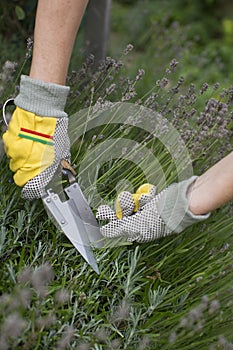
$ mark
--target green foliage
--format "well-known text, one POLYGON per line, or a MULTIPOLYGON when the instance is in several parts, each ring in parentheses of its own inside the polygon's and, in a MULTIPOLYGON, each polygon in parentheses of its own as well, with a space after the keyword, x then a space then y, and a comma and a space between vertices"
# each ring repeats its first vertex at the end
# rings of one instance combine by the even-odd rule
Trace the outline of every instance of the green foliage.
MULTIPOLYGON (((228 205, 214 212, 206 222, 186 229, 182 234, 167 237, 152 243, 127 245, 95 250, 100 272, 98 277, 85 262, 62 233, 58 231, 48 219, 40 200, 30 203, 20 199, 20 189, 13 184, 12 174, 8 168, 8 161, 5 156, 1 161, 0 180, 0 349, 46 349, 133 350, 137 349, 196 350, 232 348, 232 264, 233 252, 232 229, 232 207, 228 205)), ((217 2, 213 0, 191 2, 185 1, 165 2, 151 1, 136 1, 126 6, 118 2, 113 4, 113 29, 110 49, 115 59, 108 58, 94 74, 91 57, 80 66, 80 70, 70 71, 67 83, 72 87, 66 108, 72 125, 78 122, 74 114, 81 109, 92 106, 103 108, 111 101, 133 101, 161 114, 172 123, 179 132, 192 155, 195 174, 200 174, 214 162, 232 149, 232 106, 233 96, 232 87, 227 85, 227 77, 232 84, 230 67, 232 58, 230 41, 231 23, 225 21, 222 37, 211 40, 206 29, 193 22, 183 24, 188 10, 189 16, 201 6, 207 14, 217 2), (132 42, 136 48, 128 54, 122 52, 125 44, 132 42), (186 10, 179 13, 174 11, 174 7, 180 5, 186 10), (197 32, 202 37, 190 42, 197 32)), ((138 142, 155 154, 164 172, 168 184, 177 179, 176 164, 160 141, 138 128, 109 124, 89 131, 72 146, 72 155, 78 171, 85 154, 104 140, 118 138, 128 138, 138 142)), ((113 199, 116 195, 116 184, 126 178, 135 188, 145 180, 142 170, 123 160, 110 159, 96 171, 96 186, 103 199, 113 199)), ((14 85, 22 66, 19 62, 17 71, 2 68, 0 78, 2 100, 10 94, 15 94, 14 85)), ((0 41, 3 62, 18 55, 24 60, 26 50, 17 51, 17 36, 13 35, 15 52, 8 52, 7 41, 0 41)), ((21 1, 9 4, 14 11, 16 4, 22 8, 26 16, 22 21, 26 26, 27 12, 21 1)), ((204 17, 195 16, 202 21, 204 17)))
POLYGON ((178 0, 174 1, 140 0, 127 7, 121 2, 117 1, 113 1, 112 21, 112 39, 110 45, 111 55, 115 57, 118 53, 119 49, 130 43, 134 45, 136 51, 129 64, 129 69, 135 75, 135 67, 139 66, 145 69, 146 75, 144 82, 148 85, 142 89, 151 87, 161 74, 161 69, 164 65, 168 65, 172 58, 176 58, 180 63, 179 75, 185 76, 187 84, 206 81, 210 84, 220 80, 222 84, 229 85, 233 79, 232 68, 233 61, 231 52, 232 48, 231 25, 232 2, 228 1, 194 1, 178 0), (118 37, 122 40, 119 42, 118 37))
MULTIPOLYGON (((186 229, 182 234, 170 236, 148 244, 115 246, 95 251, 101 275, 97 276, 84 261, 65 236, 54 227, 47 217, 40 200, 30 203, 20 198, 20 190, 12 183, 12 174, 8 168, 8 160, 4 157, 1 162, 0 177, 0 260, 1 264, 0 287, 0 345, 6 349, 76 349, 103 350, 163 349, 174 350, 221 348, 232 346, 232 265, 233 252, 232 231, 232 218, 229 214, 229 205, 217 211, 204 223, 186 229)), ((231 111, 232 89, 222 93, 204 86, 200 89, 192 85, 187 89, 182 86, 182 78, 173 86, 168 84, 177 63, 172 61, 169 68, 171 72, 157 81, 153 90, 138 96, 151 109, 156 101, 155 108, 167 118, 171 117, 179 132, 185 131, 185 122, 191 121, 188 127, 200 134, 200 121, 192 112, 195 106, 197 115, 202 115, 201 126, 209 126, 201 143, 188 134, 187 144, 195 151, 195 173, 203 171, 218 154, 219 150, 228 151, 226 129, 218 128, 224 138, 224 144, 213 136, 216 128, 216 111, 227 123, 226 128, 232 127, 229 116, 231 111), (204 111, 209 114, 206 120, 204 111)), ((110 100, 125 99, 129 90, 133 101, 138 81, 123 77, 124 70, 123 61, 129 56, 123 55, 121 64, 115 60, 108 58, 95 75, 91 74, 90 61, 68 78, 72 89, 67 108, 70 115, 80 109, 92 105, 101 108, 110 100), (108 88, 114 82, 119 82, 110 94, 108 88)), ((72 148, 73 158, 78 168, 85 154, 103 140, 127 137, 134 139, 152 151, 163 168, 168 184, 176 179, 176 163, 157 140, 134 128, 120 128, 110 124, 85 134, 72 148)), ((143 175, 121 159, 107 162, 97 175, 96 184, 104 199, 115 195, 115 180, 129 179, 136 188, 143 181, 143 175)), ((70 119, 71 130, 78 121, 74 114, 70 119)))
POLYGON ((25 15, 26 16, 24 11, 21 7, 17 5, 15 8, 15 12, 18 19, 18 20, 22 21, 21 20, 25 19, 25 15))
POLYGON ((63 235, 55 229, 45 216, 44 209, 39 201, 29 204, 19 198, 19 192, 13 184, 5 185, 11 175, 4 160, 4 167, 1 167, 1 184, 5 191, 1 192, 0 213, 1 226, 0 239, 1 281, 0 311, 1 347, 5 338, 10 349, 43 349, 47 348, 72 349, 122 349, 132 350, 136 348, 147 349, 205 349, 211 346, 221 347, 222 343, 230 345, 232 339, 232 218, 227 218, 223 211, 218 211, 203 225, 196 225, 178 236, 168 237, 149 244, 109 248, 95 252, 100 269, 100 276, 95 275, 63 235))
POLYGON ((22 37, 25 39, 31 35, 32 36, 34 23, 37 0, 18 0, 10 1, 3 0, 0 4, 0 33, 9 40, 16 34, 20 37, 22 37))
POLYGON ((232 45, 233 41, 232 36, 233 38, 233 20, 231 19, 227 19, 226 17, 223 21, 223 26, 224 38, 227 44, 232 45))

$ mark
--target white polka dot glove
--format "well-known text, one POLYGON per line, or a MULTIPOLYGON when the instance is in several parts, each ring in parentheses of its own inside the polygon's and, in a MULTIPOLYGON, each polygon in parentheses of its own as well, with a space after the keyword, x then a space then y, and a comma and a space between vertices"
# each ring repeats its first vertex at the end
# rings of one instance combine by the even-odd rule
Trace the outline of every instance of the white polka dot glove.
POLYGON ((23 187, 22 192, 23 198, 31 200, 42 197, 45 189, 54 176, 60 165, 62 160, 70 161, 70 143, 68 135, 68 118, 64 110, 69 88, 55 84, 45 83, 41 81, 32 79, 26 76, 21 76, 20 92, 15 100, 16 108, 9 123, 8 129, 3 136, 3 139, 6 153, 10 160, 10 168, 14 173, 14 180, 17 185, 23 187))
POLYGON ((135 193, 131 194, 130 192, 126 191, 121 192, 118 196, 115 205, 117 219, 121 219, 126 216, 129 216, 138 211, 141 210, 146 203, 150 202, 150 200, 154 198, 156 194, 156 186, 147 183, 140 186, 135 193))
MULTIPOLYGON (((101 232, 103 236, 110 238, 116 238, 121 236, 125 237, 127 241, 131 242, 135 241, 140 243, 152 241, 170 234, 173 232, 177 233, 181 232, 190 225, 208 218, 210 214, 202 215, 194 215, 188 208, 189 206, 187 197, 187 193, 190 187, 195 182, 196 176, 189 179, 178 183, 173 184, 156 195, 153 186, 150 187, 149 194, 147 190, 138 200, 134 200, 135 196, 127 192, 123 192, 117 200, 116 206, 118 210, 116 215, 114 211, 107 205, 101 205, 98 209, 96 217, 100 220, 109 220, 109 222, 101 227, 101 232)), ((137 190, 136 195, 139 195, 137 190)))

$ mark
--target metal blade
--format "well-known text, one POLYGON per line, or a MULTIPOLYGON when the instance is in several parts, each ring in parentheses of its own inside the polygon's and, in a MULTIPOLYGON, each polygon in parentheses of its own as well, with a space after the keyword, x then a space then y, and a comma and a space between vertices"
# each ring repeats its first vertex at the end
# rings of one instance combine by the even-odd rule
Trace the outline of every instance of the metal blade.
MULTIPOLYGON (((66 201, 62 202, 57 194, 53 194, 52 190, 48 190, 46 196, 42 198, 43 202, 57 224, 69 239, 74 246, 93 269, 95 272, 99 273, 97 263, 90 245, 89 235, 87 231, 87 227, 90 232, 92 232, 91 236, 96 238, 97 240, 102 237, 100 233, 98 235, 98 227, 94 226, 93 228, 91 222, 84 222, 84 220, 81 216, 73 198, 74 194, 74 191, 68 191, 71 186, 75 186, 73 184, 67 188, 67 193, 70 198, 66 201)), ((89 211, 91 210, 88 204, 89 211)))
POLYGON ((77 182, 75 182, 65 189, 65 193, 66 192, 68 197, 73 200, 75 206, 74 211, 78 213, 78 215, 82 220, 86 230, 86 232, 88 236, 89 241, 92 242, 94 247, 99 248, 104 246, 104 240, 102 235, 101 235, 98 223, 80 187, 77 182))
POLYGON ((99 273, 99 271, 97 263, 93 253, 91 247, 85 246, 77 243, 73 241, 71 241, 72 243, 82 256, 86 261, 98 275, 99 273))

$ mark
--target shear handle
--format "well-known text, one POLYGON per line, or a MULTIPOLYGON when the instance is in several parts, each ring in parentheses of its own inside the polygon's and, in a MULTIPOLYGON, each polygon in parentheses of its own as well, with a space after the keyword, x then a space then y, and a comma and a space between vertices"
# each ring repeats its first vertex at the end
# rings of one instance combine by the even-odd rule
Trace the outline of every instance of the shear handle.
POLYGON ((76 173, 72 166, 64 159, 63 158, 61 162, 62 172, 63 176, 68 180, 70 184, 74 184, 72 183, 76 182, 76 178, 75 177, 76 173))
POLYGON ((68 168, 63 168, 62 171, 63 176, 68 180, 70 184, 74 184, 72 183, 76 182, 76 179, 74 175, 71 171, 72 170, 66 169, 68 168))
POLYGON ((8 98, 10 99, 6 100, 3 106, 2 115, 3 120, 6 126, 7 128, 8 126, 8 122, 6 116, 6 107, 9 105, 14 105, 14 98, 8 98))

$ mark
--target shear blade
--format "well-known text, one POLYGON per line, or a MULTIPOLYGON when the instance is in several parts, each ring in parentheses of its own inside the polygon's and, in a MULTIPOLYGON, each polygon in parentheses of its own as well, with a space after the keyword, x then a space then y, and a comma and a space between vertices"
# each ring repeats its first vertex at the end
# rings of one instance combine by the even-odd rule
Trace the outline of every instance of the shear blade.
POLYGON ((90 242, 92 243, 94 247, 99 248, 104 246, 104 241, 103 237, 100 232, 99 226, 95 217, 80 187, 77 182, 75 182, 65 189, 67 196, 71 199, 70 204, 73 208, 74 212, 78 214, 78 217, 82 219, 82 222, 86 230, 86 233, 90 242))
POLYGON ((93 269, 97 273, 99 274, 98 266, 91 247, 91 243, 97 247, 103 246, 103 237, 101 236, 98 224, 90 207, 77 183, 75 182, 65 189, 66 192, 69 199, 63 202, 62 202, 57 194, 53 193, 51 189, 47 191, 47 195, 42 200, 49 212, 55 220, 56 223, 83 257, 93 269))
POLYGON ((93 253, 91 247, 85 246, 77 243, 71 240, 71 241, 74 246, 79 252, 86 261, 92 268, 98 275, 99 273, 99 271, 97 263, 93 253))

